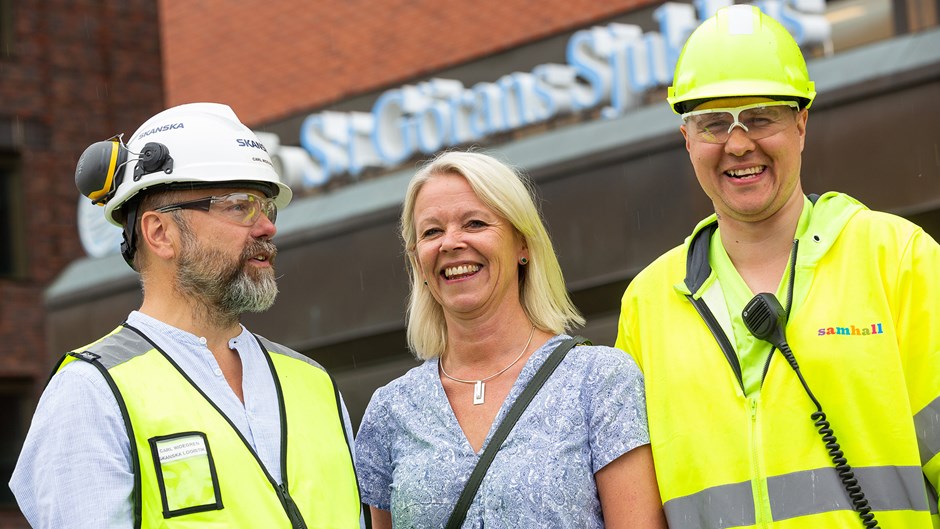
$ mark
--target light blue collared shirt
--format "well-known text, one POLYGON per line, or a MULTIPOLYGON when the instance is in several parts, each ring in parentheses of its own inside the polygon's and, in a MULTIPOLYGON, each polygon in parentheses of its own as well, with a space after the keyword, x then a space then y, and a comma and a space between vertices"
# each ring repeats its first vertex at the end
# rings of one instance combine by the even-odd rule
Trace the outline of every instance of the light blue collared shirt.
MULTIPOLYGON (((72 362, 51 380, 40 400, 10 483, 20 508, 34 529, 103 528, 133 528, 133 505, 131 497, 134 480, 127 433, 118 404, 106 381, 94 366, 85 362, 72 362)), ((277 482, 281 483, 279 412, 274 382, 263 352, 252 334, 243 327, 240 334, 229 341, 229 347, 237 351, 242 363, 243 404, 229 386, 204 339, 163 323, 134 310, 126 322, 144 333, 174 361, 232 422, 257 454, 267 471, 277 482)), ((352 440, 349 416, 342 404, 348 439, 352 440)))

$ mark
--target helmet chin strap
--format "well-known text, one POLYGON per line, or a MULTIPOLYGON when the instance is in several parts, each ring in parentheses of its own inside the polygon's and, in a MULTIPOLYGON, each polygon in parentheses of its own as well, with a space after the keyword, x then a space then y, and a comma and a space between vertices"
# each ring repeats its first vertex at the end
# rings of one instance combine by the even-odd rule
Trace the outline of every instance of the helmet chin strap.
POLYGON ((123 235, 120 247, 121 253, 125 261, 132 269, 137 270, 133 263, 136 250, 136 228, 138 208, 140 204, 140 200, 132 200, 127 206, 127 216, 123 228, 123 235))

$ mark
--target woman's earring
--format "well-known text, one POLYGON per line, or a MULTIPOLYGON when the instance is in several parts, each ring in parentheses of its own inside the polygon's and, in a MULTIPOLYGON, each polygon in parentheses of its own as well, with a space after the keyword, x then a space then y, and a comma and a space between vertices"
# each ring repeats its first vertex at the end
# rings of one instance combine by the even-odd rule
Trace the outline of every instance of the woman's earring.
POLYGON ((520 265, 524 265, 523 266, 527 265, 528 261, 529 260, 525 257, 521 257, 519 260, 520 265))

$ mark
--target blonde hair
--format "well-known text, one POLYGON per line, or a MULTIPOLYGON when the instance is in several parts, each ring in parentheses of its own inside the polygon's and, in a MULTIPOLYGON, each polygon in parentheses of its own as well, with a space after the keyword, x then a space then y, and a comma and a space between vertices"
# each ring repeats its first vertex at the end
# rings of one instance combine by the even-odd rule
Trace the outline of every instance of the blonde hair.
POLYGON ((407 318, 407 339, 412 350, 418 358, 425 360, 440 356, 445 350, 447 332, 443 309, 424 285, 415 251, 417 238, 414 222, 414 209, 417 196, 423 185, 434 177, 447 174, 455 174, 465 178, 478 198, 493 211, 510 222, 524 240, 528 249, 529 261, 526 266, 519 265, 519 295, 524 311, 537 328, 557 334, 575 326, 584 325, 584 320, 571 300, 549 236, 533 198, 532 186, 527 178, 493 157, 477 152, 452 152, 444 152, 426 163, 412 178, 407 189, 401 217, 401 230, 411 282, 407 318))

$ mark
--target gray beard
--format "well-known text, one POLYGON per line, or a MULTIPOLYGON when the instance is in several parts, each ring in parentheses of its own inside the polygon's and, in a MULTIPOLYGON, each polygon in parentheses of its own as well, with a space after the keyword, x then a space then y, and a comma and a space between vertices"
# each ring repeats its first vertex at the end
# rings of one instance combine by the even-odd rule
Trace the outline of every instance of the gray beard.
POLYGON ((276 281, 273 268, 255 269, 246 265, 247 260, 262 251, 267 251, 273 260, 277 248, 269 241, 257 241, 245 248, 239 259, 233 259, 222 252, 199 244, 189 229, 182 227, 182 246, 176 275, 177 289, 183 296, 196 300, 199 314, 194 314, 222 326, 229 325, 238 321, 241 314, 252 312, 264 312, 272 306, 278 293, 276 281))

